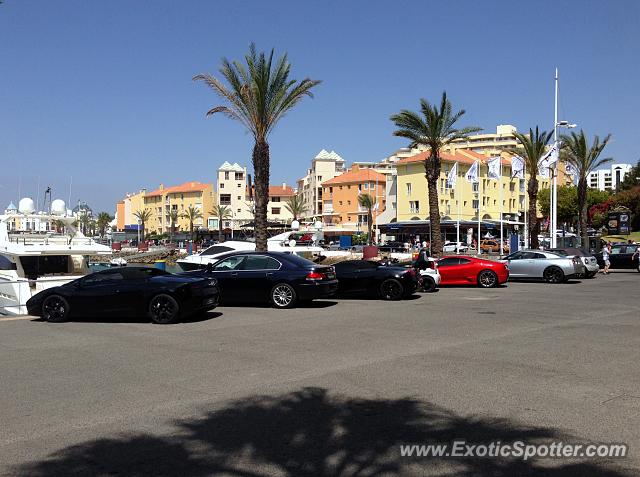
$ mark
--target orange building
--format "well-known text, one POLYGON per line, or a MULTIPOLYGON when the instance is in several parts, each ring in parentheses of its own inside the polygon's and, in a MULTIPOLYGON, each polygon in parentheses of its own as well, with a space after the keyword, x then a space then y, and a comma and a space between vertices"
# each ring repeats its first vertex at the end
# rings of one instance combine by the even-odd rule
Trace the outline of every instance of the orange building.
POLYGON ((361 169, 355 164, 349 171, 322 183, 323 210, 322 214, 324 226, 339 226, 345 228, 367 228, 367 209, 360 206, 358 198, 361 194, 368 194, 375 198, 377 206, 373 211, 373 218, 382 213, 386 206, 386 176, 369 168, 361 169))

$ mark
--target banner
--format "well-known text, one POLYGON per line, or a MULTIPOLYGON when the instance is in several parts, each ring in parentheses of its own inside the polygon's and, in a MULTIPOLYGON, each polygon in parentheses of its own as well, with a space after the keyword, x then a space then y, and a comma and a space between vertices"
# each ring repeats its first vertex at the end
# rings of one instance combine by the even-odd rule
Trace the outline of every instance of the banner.
POLYGON ((573 176, 577 175, 577 171, 574 167, 573 165, 568 162, 566 163, 565 164, 565 170, 567 175, 573 176))
POLYGON ((471 183, 475 183, 478 182, 478 177, 479 165, 478 161, 475 161, 468 171, 465 177, 467 181, 471 183))
POLYGON ((499 156, 497 157, 491 158, 487 161, 488 169, 488 178, 494 180, 499 180, 501 175, 501 157, 499 156))
POLYGON ((458 164, 456 161, 453 166, 449 172, 446 180, 447 188, 454 188, 456 187, 457 179, 458 168, 458 164))
POLYGON ((519 156, 513 156, 511 159, 511 177, 515 178, 524 179, 524 170, 525 166, 524 159, 519 156))

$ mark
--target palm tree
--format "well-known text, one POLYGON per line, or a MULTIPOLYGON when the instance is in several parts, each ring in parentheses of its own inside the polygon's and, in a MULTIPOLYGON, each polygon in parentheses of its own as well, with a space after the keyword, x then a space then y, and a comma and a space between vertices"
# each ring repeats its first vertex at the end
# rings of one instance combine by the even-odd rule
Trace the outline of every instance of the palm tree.
POLYGON ((110 225, 108 224, 112 221, 112 217, 107 212, 102 212, 98 214, 96 223, 99 234, 103 239, 106 232, 106 228, 110 225))
POLYGON ((86 236, 89 232, 90 217, 85 213, 82 213, 77 221, 77 226, 79 226, 81 233, 86 236))
POLYGON ((134 216, 138 219, 141 229, 140 240, 144 242, 145 234, 145 226, 146 222, 148 222, 152 215, 152 213, 149 209, 145 209, 134 212, 134 216))
POLYGON ((245 56, 246 66, 238 61, 222 60, 222 65, 219 71, 226 84, 212 75, 202 74, 195 76, 193 80, 201 80, 211 87, 226 104, 212 108, 206 113, 208 117, 218 112, 239 122, 253 135, 254 143, 252 158, 254 170, 256 215, 255 220, 256 250, 267 251, 267 213, 270 161, 268 136, 280 119, 306 96, 312 96, 311 91, 320 81, 306 78, 300 81, 289 79, 291 67, 286 54, 273 62, 274 50, 268 56, 263 52, 258 53, 254 44, 250 45, 249 53, 245 56))
POLYGON ((223 220, 232 217, 232 212, 230 207, 223 205, 214 205, 212 209, 209 213, 213 216, 218 218, 218 241, 221 242, 223 241, 223 220))
POLYGON ((173 241, 173 239, 175 232, 175 227, 178 220, 180 216, 177 209, 172 209, 169 214, 170 224, 170 240, 173 241))
POLYGON ((200 209, 196 208, 191 205, 189 205, 185 212, 183 212, 181 216, 189 221, 189 228, 191 239, 194 240, 193 229, 194 221, 203 217, 202 213, 200 209))
POLYGON ((297 220, 301 216, 308 210, 308 206, 305 204, 303 196, 300 192, 287 200, 285 207, 293 216, 293 220, 297 220))
POLYGON ((437 183, 441 172, 441 165, 440 150, 454 140, 467 137, 468 135, 481 129, 477 127, 456 128, 455 124, 465 113, 464 109, 453 114, 451 102, 447 99, 446 92, 443 92, 440 107, 431 104, 425 99, 420 99, 422 116, 416 112, 404 110, 390 118, 398 128, 393 135, 410 139, 410 147, 423 146, 429 149, 429 153, 424 162, 426 181, 427 179, 430 222, 432 230, 432 249, 434 254, 440 254, 442 250, 442 244, 437 183))
POLYGON ((528 224, 530 240, 530 247, 536 249, 539 247, 538 237, 539 231, 539 223, 537 217, 537 198, 539 187, 538 179, 539 169, 539 162, 541 158, 546 152, 546 148, 553 134, 553 131, 546 132, 540 131, 536 126, 535 133, 531 128, 528 135, 520 133, 514 133, 521 145, 512 152, 522 157, 525 163, 526 172, 529 173, 528 187, 529 209, 528 224))
POLYGON ((56 220, 53 220, 52 224, 55 229, 56 232, 58 233, 62 233, 66 225, 63 221, 59 219, 54 219, 56 220))
POLYGON ((587 193, 587 177, 590 172, 613 160, 612 158, 604 158, 600 159, 599 157, 611 138, 611 134, 607 135, 600 143, 600 138, 596 135, 590 147, 582 129, 579 134, 572 132, 570 136, 566 135, 561 135, 562 145, 562 157, 575 170, 578 177, 577 196, 579 211, 579 225, 583 248, 588 245, 587 222, 588 218, 587 193))
POLYGON ((370 246, 373 242, 372 232, 373 220, 373 209, 376 203, 376 199, 369 194, 362 194, 358 196, 358 201, 359 205, 367 210, 367 214, 368 240, 370 246))

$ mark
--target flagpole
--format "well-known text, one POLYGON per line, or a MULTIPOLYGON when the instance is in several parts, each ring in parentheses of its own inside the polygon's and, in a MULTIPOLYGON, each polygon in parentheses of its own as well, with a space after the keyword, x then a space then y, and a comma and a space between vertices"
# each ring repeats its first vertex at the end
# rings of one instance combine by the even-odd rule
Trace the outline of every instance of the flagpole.
POLYGON ((481 164, 478 160, 478 190, 479 188, 478 197, 478 229, 477 252, 479 256, 481 253, 480 240, 481 242, 481 212, 483 189, 483 184, 481 181, 481 164))
MULTIPOLYGON (((551 213, 550 221, 551 235, 550 233, 551 241, 551 247, 554 248, 557 246, 556 236, 557 222, 557 161, 556 161, 552 170, 550 171, 553 175, 552 180, 553 182, 551 194, 551 213)), ((555 84, 554 119, 554 144, 557 143, 558 110, 558 70, 556 67, 555 72, 555 84)))
POLYGON ((529 249, 528 238, 528 232, 527 209, 527 190, 526 167, 526 162, 523 162, 523 178, 525 186, 524 189, 524 247, 529 249))
MULTIPOLYGON (((460 254, 460 219, 461 211, 459 194, 457 190, 457 185, 456 186, 456 190, 455 193, 457 204, 457 213, 458 211, 457 218, 457 222, 456 243, 456 254, 460 254)), ((456 185, 457 184, 457 179, 456 181, 456 185)), ((457 174, 457 169, 456 172, 457 174)))

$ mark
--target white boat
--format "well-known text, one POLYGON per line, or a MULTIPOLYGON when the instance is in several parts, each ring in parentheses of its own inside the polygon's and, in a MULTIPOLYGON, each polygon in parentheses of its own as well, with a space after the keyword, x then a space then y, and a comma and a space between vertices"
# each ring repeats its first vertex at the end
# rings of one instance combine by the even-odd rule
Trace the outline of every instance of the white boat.
POLYGON ((62 285, 89 273, 86 257, 97 255, 111 255, 112 251, 108 246, 102 245, 80 233, 73 225, 75 217, 32 213, 15 215, 0 215, 0 314, 11 315, 27 314, 26 301, 37 293, 48 288, 62 285), (70 235, 56 234, 52 232, 42 233, 27 233, 9 234, 8 222, 17 218, 24 220, 61 220, 64 224, 70 235))
POLYGON ((128 264, 127 260, 121 257, 116 257, 118 258, 111 259, 109 263, 110 267, 120 267, 125 266, 128 264))
MULTIPOLYGON (((255 242, 251 241, 232 240, 227 241, 211 246, 199 253, 177 260, 177 264, 185 271, 200 269, 216 262, 221 255, 231 252, 238 251, 251 251, 255 250, 255 242)), ((309 258, 320 256, 325 254, 325 250, 313 243, 306 245, 300 245, 291 235, 299 235, 299 232, 286 232, 272 237, 267 240, 267 247, 268 251, 273 251, 289 253, 300 255, 309 258)))

